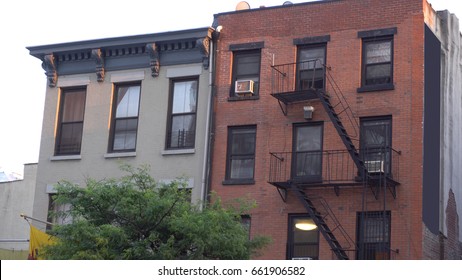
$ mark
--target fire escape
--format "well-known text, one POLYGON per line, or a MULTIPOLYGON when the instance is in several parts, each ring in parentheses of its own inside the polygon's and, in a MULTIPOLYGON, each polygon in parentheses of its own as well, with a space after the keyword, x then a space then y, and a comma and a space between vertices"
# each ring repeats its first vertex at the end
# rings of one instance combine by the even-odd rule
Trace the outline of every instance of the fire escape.
MULTIPOLYGON (((354 251, 358 254, 358 247, 348 235, 325 200, 320 204, 317 198, 307 195, 306 189, 312 187, 332 187, 338 197, 341 187, 362 187, 365 191, 370 188, 376 200, 383 193, 384 212, 386 207, 386 198, 385 193, 388 189, 394 198, 396 198, 396 188, 399 184, 398 172, 399 168, 399 153, 390 147, 383 146, 372 150, 359 150, 359 126, 347 101, 342 92, 330 73, 330 68, 324 65, 312 68, 312 77, 302 81, 298 70, 310 65, 321 63, 317 60, 272 66, 272 96, 276 98, 284 115, 287 115, 290 108, 293 104, 319 100, 336 130, 346 149, 342 150, 325 150, 318 152, 305 152, 304 157, 317 157, 320 165, 320 176, 315 180, 308 178, 300 178, 294 175, 295 152, 271 152, 269 183, 275 186, 284 201, 288 192, 292 192, 300 201, 318 227, 320 232, 331 248, 334 255, 339 259, 349 259, 348 251, 354 251), (345 125, 346 123, 349 130, 353 130, 355 136, 350 136, 345 125), (323 71, 322 76, 315 71, 323 71)), ((363 192, 363 211, 366 192, 363 192)))

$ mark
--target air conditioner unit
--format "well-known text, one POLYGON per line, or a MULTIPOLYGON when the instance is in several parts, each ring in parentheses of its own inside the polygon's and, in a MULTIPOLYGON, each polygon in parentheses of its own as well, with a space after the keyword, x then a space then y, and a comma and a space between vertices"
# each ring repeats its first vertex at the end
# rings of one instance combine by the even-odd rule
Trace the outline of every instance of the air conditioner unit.
POLYGON ((238 94, 242 94, 253 93, 254 91, 254 81, 252 80, 237 80, 235 83, 235 93, 238 94))
POLYGON ((369 174, 370 173, 383 173, 384 171, 384 162, 380 160, 376 161, 365 161, 365 166, 369 174))

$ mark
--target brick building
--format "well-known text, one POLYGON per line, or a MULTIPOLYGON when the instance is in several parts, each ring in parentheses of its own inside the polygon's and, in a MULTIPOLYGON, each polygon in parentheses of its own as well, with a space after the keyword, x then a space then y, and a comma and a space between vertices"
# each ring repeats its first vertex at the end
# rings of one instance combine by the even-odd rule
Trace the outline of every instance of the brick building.
POLYGON ((250 235, 269 235, 274 241, 259 258, 271 259, 460 259, 462 196, 462 156, 461 43, 458 19, 447 11, 436 13, 425 0, 400 0, 380 1, 333 0, 250 9, 243 2, 244 9, 215 15, 214 28, 221 31, 215 45, 216 62, 212 168, 210 186, 225 202, 243 196, 255 200, 258 206, 249 213, 250 235))

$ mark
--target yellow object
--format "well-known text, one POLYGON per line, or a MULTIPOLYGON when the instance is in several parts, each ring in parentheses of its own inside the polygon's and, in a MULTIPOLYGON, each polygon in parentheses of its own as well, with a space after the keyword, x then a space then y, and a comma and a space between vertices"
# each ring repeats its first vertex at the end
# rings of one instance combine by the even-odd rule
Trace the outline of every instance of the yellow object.
POLYGON ((55 243, 54 237, 42 231, 31 225, 30 226, 30 235, 29 254, 28 259, 36 260, 37 259, 42 259, 39 254, 41 247, 55 243))

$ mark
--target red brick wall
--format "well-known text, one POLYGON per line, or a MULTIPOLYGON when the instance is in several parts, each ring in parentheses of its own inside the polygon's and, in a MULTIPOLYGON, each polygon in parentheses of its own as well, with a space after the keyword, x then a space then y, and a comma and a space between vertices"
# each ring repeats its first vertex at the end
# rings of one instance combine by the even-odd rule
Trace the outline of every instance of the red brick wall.
POLYGON ((461 249, 461 245, 459 241, 459 216, 457 212, 456 202, 454 194, 452 190, 449 190, 449 196, 448 203, 446 209, 446 216, 447 236, 445 242, 445 259, 449 259, 456 260, 461 259, 462 255, 461 249))
POLYGON ((442 247, 444 243, 444 237, 440 234, 436 235, 434 234, 424 226, 424 230, 423 235, 424 235, 423 248, 423 259, 428 260, 437 260, 442 259, 444 258, 443 253, 444 255, 444 247, 442 247))
MULTIPOLYGON (((400 159, 400 185, 395 199, 387 192, 386 209, 391 210, 392 222, 391 249, 399 249, 399 253, 393 256, 397 259, 418 259, 422 258, 422 165, 423 75, 423 38, 424 26, 421 0, 372 0, 366 1, 347 0, 322 3, 322 2, 221 14, 217 15, 218 24, 223 26, 217 46, 217 62, 215 112, 216 116, 211 189, 226 201, 238 197, 247 197, 256 200, 258 207, 252 211, 251 235, 261 234, 272 236, 273 242, 259 258, 268 259, 285 259, 286 251, 288 214, 306 212, 294 196, 289 196, 285 204, 274 187, 268 183, 270 152, 292 151, 292 123, 304 122, 302 106, 309 104, 315 107, 313 121, 324 121, 324 149, 345 149, 321 104, 317 100, 289 106, 288 116, 283 116, 276 99, 271 96, 271 63, 274 54, 275 65, 296 62, 296 48, 292 39, 316 36, 330 35, 330 40, 327 44, 327 64, 332 68, 331 73, 347 99, 356 117, 392 115, 393 148, 402 152, 400 159), (394 90, 363 93, 356 92, 361 82, 361 41, 358 37, 358 31, 397 27, 397 33, 394 37, 394 90), (253 124, 257 126, 255 185, 223 185, 226 165, 227 126, 253 124), (230 44, 246 43, 264 41, 261 58, 260 99, 228 102, 232 71, 232 53, 229 49, 230 44)), ((340 195, 336 196, 332 188, 309 190, 309 192, 324 197, 352 238, 355 239, 356 213, 362 210, 362 189, 347 188, 340 191, 340 195)), ((376 200, 369 189, 366 193, 366 210, 382 210, 384 203, 383 199, 376 200)), ((327 244, 321 235, 320 259, 331 259, 332 255, 327 244)), ((345 123, 347 130, 351 132, 353 128, 345 123)))

